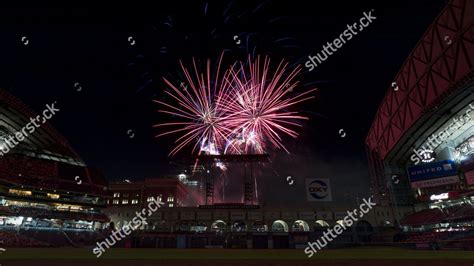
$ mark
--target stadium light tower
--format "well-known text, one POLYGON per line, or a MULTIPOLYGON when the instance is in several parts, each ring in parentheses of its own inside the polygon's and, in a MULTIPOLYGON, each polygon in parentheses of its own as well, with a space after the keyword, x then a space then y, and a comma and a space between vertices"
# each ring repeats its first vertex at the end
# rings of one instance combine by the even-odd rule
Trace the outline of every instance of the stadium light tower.
MULTIPOLYGON (((267 154, 230 154, 226 155, 199 155, 197 159, 201 161, 207 165, 205 169, 211 169, 218 162, 225 164, 232 163, 236 163, 241 164, 244 170, 244 193, 243 198, 244 204, 253 204, 255 200, 258 205, 258 193, 256 189, 256 176, 255 178, 253 163, 258 162, 267 162, 269 155, 267 154)), ((206 176, 206 204, 214 204, 214 182, 215 180, 213 172, 212 174, 208 172, 206 176)))

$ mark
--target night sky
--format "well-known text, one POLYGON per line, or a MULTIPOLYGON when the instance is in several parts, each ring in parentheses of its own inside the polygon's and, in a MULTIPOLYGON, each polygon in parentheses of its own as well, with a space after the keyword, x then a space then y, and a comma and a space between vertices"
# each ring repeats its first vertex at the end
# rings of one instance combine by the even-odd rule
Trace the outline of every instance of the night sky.
POLYGON ((310 118, 300 130, 298 139, 285 139, 291 155, 273 151, 275 173, 267 173, 261 178, 266 197, 263 202, 277 204, 300 203, 306 201, 302 195, 305 177, 327 177, 331 179, 335 202, 349 202, 356 197, 367 197, 369 181, 364 141, 377 109, 397 72, 422 35, 447 2, 438 0, 404 1, 380 1, 384 4, 359 3, 349 5, 333 1, 159 1, 159 7, 133 6, 120 7, 67 9, 61 8, 4 8, 0 10, 0 87, 7 90, 38 112, 48 103, 56 101, 60 112, 50 121, 69 141, 71 145, 89 165, 99 167, 110 180, 137 179, 178 173, 170 160, 189 158, 190 150, 184 151, 174 158, 168 157, 173 137, 153 138, 159 132, 153 125, 168 118, 156 112, 158 106, 152 99, 165 99, 163 77, 178 81, 180 70, 178 64, 180 59, 189 65, 192 57, 202 61, 209 58, 214 63, 225 50, 224 62, 228 65, 238 60, 246 60, 248 53, 270 56, 275 64, 284 58, 292 64, 304 64, 308 55, 317 54, 326 42, 331 42, 346 29, 346 24, 358 22, 364 11, 374 10, 375 21, 344 45, 313 71, 307 72, 304 66, 299 91, 317 87, 316 98, 296 108, 310 118), (289 186, 285 180, 288 175, 295 177, 295 185, 289 186), (242 44, 237 45, 233 38, 238 34, 242 44), (338 132, 341 128, 347 134, 343 139, 338 132), (134 45, 129 42, 129 37, 133 37, 134 45))

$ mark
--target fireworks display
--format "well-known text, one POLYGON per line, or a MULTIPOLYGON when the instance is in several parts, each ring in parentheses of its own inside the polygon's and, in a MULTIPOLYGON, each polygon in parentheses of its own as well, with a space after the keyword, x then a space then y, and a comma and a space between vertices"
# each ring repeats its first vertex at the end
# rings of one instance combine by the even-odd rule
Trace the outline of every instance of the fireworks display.
POLYGON ((221 55, 216 76, 211 81, 210 60, 207 61, 207 66, 206 73, 199 73, 195 60, 193 60, 194 76, 192 76, 189 70, 180 62, 186 81, 177 86, 174 85, 164 77, 164 81, 171 89, 164 92, 175 100, 177 105, 170 104, 160 101, 155 101, 164 107, 159 112, 170 114, 176 117, 182 121, 158 124, 153 127, 165 127, 170 129, 158 135, 161 136, 177 133, 182 135, 175 141, 176 145, 169 155, 174 155, 185 146, 189 144, 194 144, 193 152, 199 147, 199 153, 204 152, 207 154, 218 154, 218 149, 223 143, 232 129, 227 127, 227 122, 228 116, 220 107, 219 101, 228 89, 230 72, 226 71, 220 80, 220 67, 223 55, 221 55))
POLYGON ((298 94, 293 91, 298 85, 296 78, 302 69, 298 66, 287 74, 288 63, 281 61, 275 70, 271 70, 269 57, 265 57, 262 64, 259 56, 253 62, 249 56, 248 63, 238 62, 221 73, 222 54, 217 65, 216 75, 211 77, 210 64, 208 59, 205 73, 200 73, 194 59, 193 62, 193 74, 181 63, 181 67, 187 82, 183 82, 178 86, 174 85, 165 78, 165 82, 170 89, 165 91, 175 103, 169 103, 162 101, 154 101, 161 105, 160 112, 172 115, 180 121, 158 124, 153 127, 165 128, 157 137, 172 134, 180 135, 175 141, 176 145, 169 155, 174 155, 187 145, 193 145, 193 152, 216 155, 221 154, 246 154, 265 153, 271 147, 287 150, 283 144, 282 134, 296 138, 299 134, 291 127, 299 127, 297 120, 308 119, 297 112, 289 110, 292 106, 312 98, 311 93, 317 89, 311 89, 298 94))
POLYGON ((288 126, 301 126, 294 120, 308 119, 295 111, 287 111, 289 107, 314 97, 309 94, 317 89, 313 89, 297 94, 293 94, 293 89, 299 84, 295 79, 301 70, 299 66, 286 76, 285 75, 288 64, 282 61, 274 72, 270 71, 270 58, 265 58, 262 67, 259 56, 253 63, 249 56, 246 70, 245 64, 239 63, 237 67, 231 68, 232 80, 232 91, 227 96, 221 107, 226 113, 237 114, 229 118, 229 123, 234 128, 233 133, 237 135, 227 145, 225 151, 233 151, 233 153, 264 153, 268 144, 284 149, 288 152, 282 142, 281 133, 297 138, 298 133, 288 126))

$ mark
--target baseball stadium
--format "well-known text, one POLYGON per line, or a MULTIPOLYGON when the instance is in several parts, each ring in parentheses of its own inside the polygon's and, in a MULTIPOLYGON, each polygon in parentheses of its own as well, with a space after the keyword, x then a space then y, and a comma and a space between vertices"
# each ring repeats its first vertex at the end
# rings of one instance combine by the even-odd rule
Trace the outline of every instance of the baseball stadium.
MULTIPOLYGON (((233 66, 224 74, 223 91, 218 91, 220 105, 212 106, 209 87, 216 86, 221 80, 205 83, 208 72, 196 73, 197 81, 192 78, 191 71, 181 65, 190 88, 182 88, 165 79, 169 98, 154 101, 161 106, 160 112, 175 118, 197 115, 206 128, 186 122, 166 122, 154 126, 159 129, 186 125, 182 128, 161 132, 159 136, 184 131, 169 153, 173 155, 191 144, 200 152, 177 164, 181 173, 137 179, 110 179, 100 169, 88 165, 71 146, 66 138, 47 121, 33 129, 34 133, 11 146, 14 137, 19 140, 18 133, 25 135, 25 126, 41 113, 34 111, 11 92, 0 89, 0 265, 287 265, 472 265, 474 257, 474 76, 474 1, 454 0, 449 2, 424 33, 394 77, 381 102, 365 139, 372 194, 352 202, 333 202, 335 188, 330 178, 306 178, 304 190, 297 190, 308 202, 297 207, 262 202, 259 175, 272 160, 263 145, 270 144, 286 151, 277 130, 294 137, 296 132, 283 126, 295 125, 287 118, 305 120, 286 108, 306 100, 316 89, 305 92, 279 103, 286 89, 292 90, 294 85, 279 85, 280 69, 268 87, 271 93, 260 91, 258 73, 260 65, 269 66, 269 60, 241 63, 240 69, 233 66), (345 229, 310 258, 304 254, 311 244, 327 236, 327 232, 336 227, 345 229), (268 113, 278 110, 269 122, 260 110, 245 117, 239 109, 262 103, 269 106, 268 113), (349 211, 374 200, 374 206, 348 223, 349 211), (230 122, 215 127, 214 107, 222 108, 230 122), (157 200, 163 204, 145 214, 146 207, 157 200), (111 244, 108 240, 119 232, 123 238, 111 244), (230 84, 243 90, 233 95, 230 84), (92 253, 95 248, 102 250, 100 258, 92 253), (223 141, 222 135, 235 137, 230 141, 223 141), (248 64, 250 69, 250 78, 243 71, 248 64), (165 100, 178 101, 176 107, 165 100), (227 94, 238 97, 233 102, 227 94), (227 151, 219 154, 219 146, 227 151)), ((296 71, 290 73, 287 84, 297 75, 296 71)), ((268 69, 264 67, 263 80, 268 69)))

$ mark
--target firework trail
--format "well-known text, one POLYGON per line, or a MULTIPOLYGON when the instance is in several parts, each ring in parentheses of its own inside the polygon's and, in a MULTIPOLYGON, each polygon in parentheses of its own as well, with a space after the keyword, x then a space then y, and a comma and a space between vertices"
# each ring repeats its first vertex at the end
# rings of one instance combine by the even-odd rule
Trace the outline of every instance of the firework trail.
POLYGON ((285 76, 288 63, 282 60, 275 71, 270 71, 270 59, 266 56, 262 64, 259 56, 253 63, 249 56, 247 67, 242 63, 231 68, 232 84, 233 89, 221 103, 221 107, 225 112, 235 114, 226 121, 228 128, 234 128, 233 133, 236 137, 226 144, 225 153, 264 153, 268 144, 288 151, 283 144, 282 133, 295 138, 299 135, 295 130, 290 128, 294 126, 301 127, 295 120, 309 119, 293 111, 288 111, 289 107, 315 97, 310 95, 316 88, 297 94, 292 93, 298 84, 295 79, 302 69, 300 65, 285 76))

